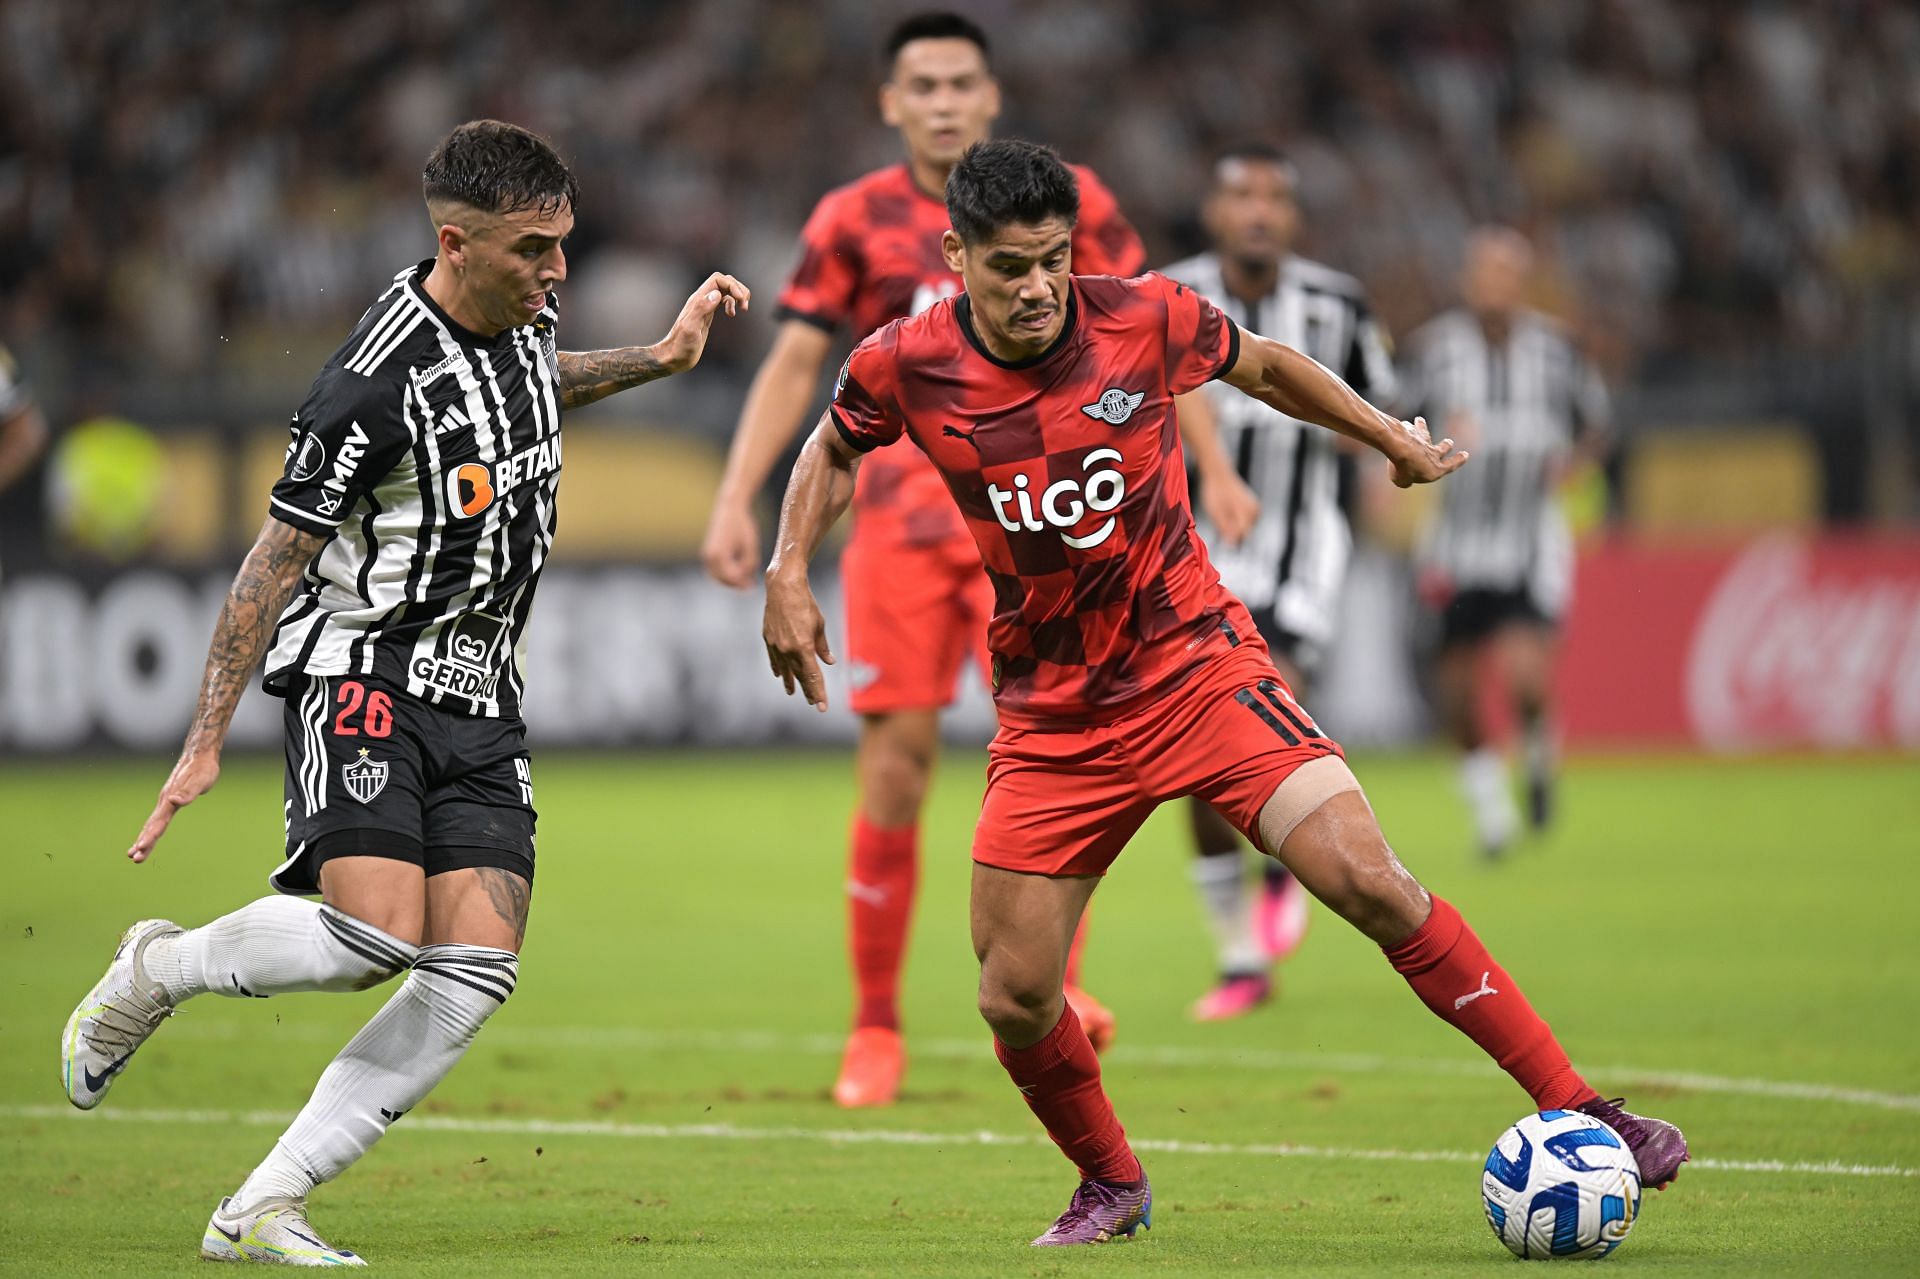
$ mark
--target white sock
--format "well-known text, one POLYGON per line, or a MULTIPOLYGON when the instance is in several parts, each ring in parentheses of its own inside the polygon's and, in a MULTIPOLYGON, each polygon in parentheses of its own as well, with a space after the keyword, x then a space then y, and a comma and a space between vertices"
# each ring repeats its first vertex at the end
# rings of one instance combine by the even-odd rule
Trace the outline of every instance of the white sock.
POLYGON ((1460 778, 1461 786, 1473 810, 1480 839, 1489 848, 1501 848, 1513 839, 1520 821, 1512 796, 1505 760, 1498 751, 1483 747, 1467 754, 1461 763, 1460 778))
POLYGON ((145 972, 164 987, 173 1004, 209 991, 235 997, 256 997, 310 990, 346 991, 370 988, 411 966, 418 948, 327 906, 300 898, 275 896, 255 901, 200 928, 150 942, 142 959, 145 972))
POLYGON ((1214 935, 1220 971, 1224 974, 1247 974, 1264 972, 1268 964, 1255 936, 1247 891, 1243 852, 1198 856, 1191 860, 1191 876, 1207 913, 1209 925, 1214 935))
POLYGON ((444 944, 425 946, 405 982, 324 1071, 310 1099, 270 1153, 234 1195, 235 1208, 250 1209, 267 1199, 303 1200, 315 1185, 332 1179, 364 1155, 392 1123, 422 1101, 459 1060, 488 1017, 503 1004, 517 983, 517 958, 509 951, 468 945, 444 944))

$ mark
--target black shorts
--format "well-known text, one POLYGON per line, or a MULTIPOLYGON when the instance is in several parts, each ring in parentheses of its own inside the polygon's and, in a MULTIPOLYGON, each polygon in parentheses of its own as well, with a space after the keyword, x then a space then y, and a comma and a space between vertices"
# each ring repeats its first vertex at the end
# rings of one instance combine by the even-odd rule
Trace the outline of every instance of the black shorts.
POLYGON ((1441 612, 1439 622, 1439 643, 1442 648, 1478 643, 1508 624, 1522 623, 1552 630, 1557 620, 1523 588, 1507 590, 1473 588, 1460 591, 1451 598, 1441 612))
POLYGON ((357 675, 312 676, 296 674, 290 678, 285 710, 287 859, 269 880, 277 890, 298 895, 319 892, 319 866, 333 857, 371 855, 413 862, 431 875, 469 867, 500 867, 532 881, 536 818, 524 725, 519 718, 485 718, 440 709, 381 678, 357 675))
MULTIPOLYGON (((1287 664, 1306 681, 1311 682, 1319 671, 1323 656, 1320 646, 1283 626, 1271 607, 1249 608, 1249 612, 1274 658, 1287 664)), ((1295 688, 1295 695, 1304 697, 1307 690, 1295 688)))

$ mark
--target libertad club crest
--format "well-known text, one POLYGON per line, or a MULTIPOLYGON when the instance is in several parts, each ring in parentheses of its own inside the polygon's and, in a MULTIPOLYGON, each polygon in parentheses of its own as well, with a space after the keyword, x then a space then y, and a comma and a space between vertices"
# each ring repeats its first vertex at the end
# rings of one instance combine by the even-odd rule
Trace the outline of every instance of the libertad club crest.
POLYGON ((367 748, 360 748, 358 758, 342 770, 341 776, 349 792, 355 799, 364 804, 371 802, 384 788, 388 780, 389 766, 387 762, 371 759, 367 748))
POLYGON ((1082 411, 1090 417, 1117 426, 1126 422, 1143 401, 1144 393, 1129 393, 1119 387, 1106 389, 1095 403, 1082 406, 1082 411))

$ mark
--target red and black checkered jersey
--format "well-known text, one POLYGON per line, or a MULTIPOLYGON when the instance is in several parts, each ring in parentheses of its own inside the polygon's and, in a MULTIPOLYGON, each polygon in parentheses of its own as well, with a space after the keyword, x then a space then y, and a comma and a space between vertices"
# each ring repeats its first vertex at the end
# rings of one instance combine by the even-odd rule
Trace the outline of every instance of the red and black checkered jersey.
MULTIPOLYGON (((871 173, 822 197, 802 231, 800 257, 778 300, 780 317, 800 319, 831 331, 847 326, 857 342, 890 321, 914 315, 962 290, 960 276, 947 268, 939 244, 950 223, 943 200, 919 187, 905 163, 871 173)), ((856 512, 863 521, 887 520, 905 540, 924 544, 964 535, 949 504, 940 498, 934 472, 916 452, 900 449, 863 468, 856 494, 856 512)), ((1074 270, 1087 274, 1133 275, 1144 267, 1147 255, 1138 235, 1122 215, 1115 198, 1090 169, 1070 165, 1078 181, 1082 209, 1071 241, 1074 270)))
POLYGON ((997 595, 988 641, 994 657, 996 702, 1003 722, 1034 730, 1110 721, 1181 681, 1206 657, 1202 643, 1228 633, 1254 634, 1243 607, 1223 588, 1193 525, 1173 397, 1224 373, 1238 358, 1239 330, 1220 310, 1184 286, 1152 272, 1136 278, 1073 276, 1063 333, 1045 353, 1014 364, 992 357, 975 334, 965 294, 879 331, 858 346, 843 369, 829 413, 847 443, 865 452, 908 435, 942 476, 980 550, 997 595))

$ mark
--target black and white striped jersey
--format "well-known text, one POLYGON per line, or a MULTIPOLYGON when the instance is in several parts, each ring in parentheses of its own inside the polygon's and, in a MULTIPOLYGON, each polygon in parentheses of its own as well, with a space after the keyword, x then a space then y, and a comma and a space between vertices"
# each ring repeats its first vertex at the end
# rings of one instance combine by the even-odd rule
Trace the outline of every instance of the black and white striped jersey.
MULTIPOLYGON (((1340 502, 1339 461, 1334 433, 1287 416, 1217 381, 1204 388, 1217 417, 1222 443, 1241 476, 1257 492, 1263 508, 1254 529, 1236 546, 1228 546, 1196 509, 1196 523, 1225 585, 1256 613, 1270 611, 1281 628, 1319 647, 1330 641, 1353 540, 1340 502)), ((1395 373, 1384 334, 1368 308, 1362 286, 1352 277, 1296 255, 1284 260, 1272 293, 1250 304, 1227 292, 1218 255, 1205 253, 1166 267, 1164 272, 1220 307, 1241 327, 1298 349, 1341 376, 1374 404, 1391 404, 1396 396, 1395 373)))
POLYGON ((1438 511, 1424 532, 1420 556, 1422 564, 1445 575, 1456 589, 1526 590, 1551 617, 1563 609, 1571 593, 1572 541, 1555 491, 1559 472, 1575 445, 1588 432, 1606 429, 1610 406, 1603 381, 1555 320, 1532 311, 1517 312, 1499 343, 1490 341, 1479 319, 1463 308, 1445 312, 1421 328, 1409 341, 1403 375, 1413 410, 1425 415, 1434 436, 1448 435, 1473 455, 1469 464, 1440 484, 1438 511))
POLYGON ((533 323, 484 340, 457 325, 423 290, 432 259, 400 272, 320 373, 292 423, 284 473, 270 495, 270 514, 302 530, 330 535, 277 624, 266 666, 266 689, 285 696, 292 673, 377 675, 438 706, 484 716, 517 716, 523 691, 524 647, 537 578, 553 540, 561 454, 560 391, 556 361, 554 297, 533 323))

